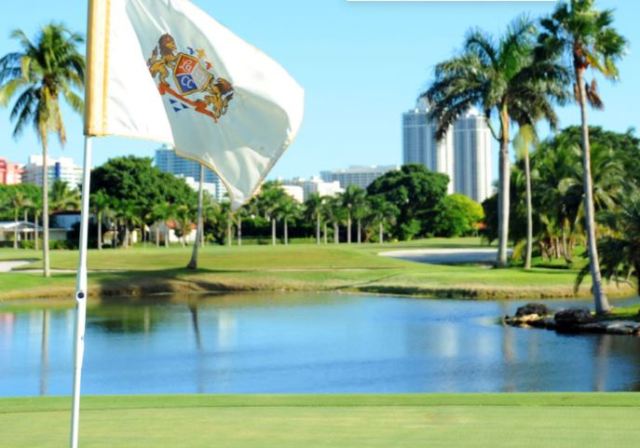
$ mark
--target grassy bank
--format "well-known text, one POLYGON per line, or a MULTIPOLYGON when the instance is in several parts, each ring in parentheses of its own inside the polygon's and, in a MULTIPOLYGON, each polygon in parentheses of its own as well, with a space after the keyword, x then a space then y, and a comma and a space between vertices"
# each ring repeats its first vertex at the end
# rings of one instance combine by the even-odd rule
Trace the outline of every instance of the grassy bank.
MULTIPOLYGON (((380 251, 411 248, 482 247, 477 239, 440 240, 436 239, 401 244, 320 246, 313 244, 299 244, 288 246, 255 246, 231 247, 209 246, 201 251, 199 271, 184 270, 190 255, 190 248, 134 248, 126 250, 89 251, 91 293, 103 295, 141 295, 155 293, 170 293, 232 291, 331 291, 389 293, 422 296, 488 299, 493 298, 523 298, 530 299, 574 297, 575 270, 539 267, 527 272, 520 268, 497 270, 481 266, 446 266, 422 264, 377 256, 380 251)), ((73 273, 57 273, 50 280, 33 273, 14 272, 0 275, 0 300, 42 297, 68 297, 73 294, 74 278, 73 273)), ((77 263, 77 251, 52 251, 52 268, 59 270, 74 270, 77 263)), ((22 269, 36 269, 41 266, 40 254, 34 251, 16 251, 5 249, 0 251, 0 260, 15 259, 37 260, 22 269)), ((633 288, 627 285, 608 285, 610 295, 624 296, 633 294, 633 288)), ((577 296, 589 296, 589 282, 585 281, 577 296)))
MULTIPOLYGON (((93 397, 82 399, 81 440, 83 447, 243 447, 279 448, 318 447, 457 447, 527 447, 552 446, 557 448, 582 446, 587 447, 632 446, 640 443, 640 426, 631 423, 640 419, 640 397, 636 394, 502 394, 498 395, 480 395, 252 396, 93 397)), ((4 447, 59 447, 67 444, 69 417, 69 398, 44 398, 40 399, 0 399, 0 430, 4 447)))

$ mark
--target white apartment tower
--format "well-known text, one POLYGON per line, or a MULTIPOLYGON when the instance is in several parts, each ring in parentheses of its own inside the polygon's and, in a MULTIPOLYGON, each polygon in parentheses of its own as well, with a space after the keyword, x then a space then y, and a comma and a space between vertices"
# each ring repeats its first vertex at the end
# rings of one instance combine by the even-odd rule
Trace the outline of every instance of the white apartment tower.
POLYGON ((464 194, 478 202, 482 202, 492 194, 491 183, 491 154, 492 146, 491 133, 483 116, 473 108, 451 126, 444 138, 438 142, 436 138, 436 125, 428 119, 428 104, 423 100, 419 100, 414 109, 403 114, 403 164, 422 164, 432 171, 448 175, 450 179, 448 194, 459 193, 464 194))
POLYGON ((486 118, 473 107, 462 117, 457 120, 454 126, 454 172, 453 177, 454 191, 465 195, 480 203, 493 194, 491 185, 492 179, 492 139, 491 132, 486 122, 486 118))
POLYGON ((428 106, 424 100, 418 100, 416 107, 403 115, 403 158, 404 164, 422 164, 432 171, 449 175, 451 181, 448 190, 449 195, 454 192, 453 174, 454 170, 454 157, 453 133, 449 131, 441 141, 436 140, 436 125, 428 120, 428 106))

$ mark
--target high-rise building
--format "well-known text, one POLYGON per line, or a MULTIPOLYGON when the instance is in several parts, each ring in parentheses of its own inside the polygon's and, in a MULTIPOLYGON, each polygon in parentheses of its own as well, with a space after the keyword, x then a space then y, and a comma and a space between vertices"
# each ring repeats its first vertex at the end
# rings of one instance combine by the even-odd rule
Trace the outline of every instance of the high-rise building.
POLYGON ((326 182, 333 182, 338 181, 343 189, 351 185, 355 185, 361 188, 365 189, 375 180, 388 172, 397 170, 401 167, 395 165, 389 166, 352 166, 348 169, 331 171, 322 171, 320 174, 322 180, 326 182))
MULTIPOLYGON (((74 163, 73 159, 66 157, 62 157, 58 159, 47 158, 47 173, 49 186, 56 181, 61 181, 66 182, 71 189, 77 189, 82 182, 83 169, 74 163)), ((43 185, 43 172, 42 174, 43 159, 42 155, 30 155, 28 161, 24 168, 22 179, 22 183, 29 183, 41 186, 43 185)))
POLYGON ((20 184, 22 181, 23 169, 22 165, 12 163, 3 158, 0 158, 0 185, 9 185, 20 184))
MULTIPOLYGON (((428 119, 428 108, 425 100, 418 100, 415 108, 403 114, 403 164, 422 164, 432 171, 447 174, 451 180, 454 169, 454 151, 453 134, 450 130, 439 142, 436 137, 436 125, 428 119)), ((448 194, 454 193, 454 183, 450 182, 448 188, 448 194)))
MULTIPOLYGON (((155 151, 155 164, 157 168, 164 172, 187 178, 191 178, 198 182, 200 181, 200 164, 196 161, 183 158, 177 155, 173 149, 165 145, 155 151)), ((205 168, 204 184, 215 184, 216 200, 219 202, 225 198, 226 189, 218 176, 212 170, 205 168)))
POLYGON ((476 109, 472 108, 463 116, 459 118, 440 141, 435 138, 436 125, 428 117, 429 110, 426 102, 419 100, 414 109, 403 114, 403 163, 408 164, 415 163, 424 165, 432 171, 448 175, 450 180, 447 192, 464 194, 480 203, 491 195, 492 140, 490 131, 485 119, 476 109))
POLYGON ((474 108, 458 119, 454 126, 454 172, 453 176, 454 192, 461 193, 481 203, 492 194, 492 160, 491 156, 492 146, 492 135, 484 117, 474 108))

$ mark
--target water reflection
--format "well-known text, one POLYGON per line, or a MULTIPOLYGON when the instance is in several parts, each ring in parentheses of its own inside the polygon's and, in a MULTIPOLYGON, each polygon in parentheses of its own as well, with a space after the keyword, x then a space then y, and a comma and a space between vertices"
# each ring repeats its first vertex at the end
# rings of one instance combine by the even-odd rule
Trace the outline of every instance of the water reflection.
MULTIPOLYGON (((395 298, 331 295, 288 295, 264 297, 249 295, 169 300, 111 301, 89 308, 84 392, 92 394, 162 393, 401 392, 592 391, 640 390, 640 339, 615 336, 567 336, 545 331, 519 329, 494 325, 495 317, 513 312, 520 303, 418 300, 395 298)), ((71 356, 73 336, 73 310, 41 310, 0 314, 0 396, 68 394, 71 381, 71 356)))

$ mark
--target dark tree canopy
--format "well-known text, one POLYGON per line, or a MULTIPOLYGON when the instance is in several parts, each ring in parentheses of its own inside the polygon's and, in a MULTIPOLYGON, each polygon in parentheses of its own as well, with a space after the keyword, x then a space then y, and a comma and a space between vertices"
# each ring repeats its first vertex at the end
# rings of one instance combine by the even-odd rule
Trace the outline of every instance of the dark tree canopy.
POLYGON ((400 170, 389 172, 377 179, 368 187, 367 192, 369 196, 380 196, 393 205, 399 210, 395 235, 401 239, 432 235, 434 231, 434 226, 443 210, 443 201, 446 196, 449 179, 446 175, 432 172, 422 165, 404 165, 400 170))

